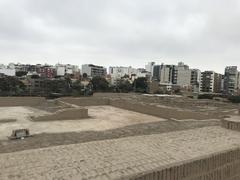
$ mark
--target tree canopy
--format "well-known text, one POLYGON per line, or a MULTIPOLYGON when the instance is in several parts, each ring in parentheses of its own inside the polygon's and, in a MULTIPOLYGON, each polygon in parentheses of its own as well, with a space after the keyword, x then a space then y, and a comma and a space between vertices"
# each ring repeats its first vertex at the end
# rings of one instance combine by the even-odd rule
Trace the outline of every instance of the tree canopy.
POLYGON ((105 78, 101 77, 93 77, 91 81, 91 82, 93 86, 93 90, 96 91, 101 91, 105 92, 109 90, 109 83, 105 78))
POLYGON ((26 86, 18 79, 15 77, 5 76, 1 78, 0 79, 0 95, 18 95, 24 92, 26 88, 26 86))
POLYGON ((147 92, 148 83, 147 82, 147 78, 143 77, 138 77, 140 78, 135 79, 133 83, 134 87, 134 89, 136 92, 145 93, 147 92))

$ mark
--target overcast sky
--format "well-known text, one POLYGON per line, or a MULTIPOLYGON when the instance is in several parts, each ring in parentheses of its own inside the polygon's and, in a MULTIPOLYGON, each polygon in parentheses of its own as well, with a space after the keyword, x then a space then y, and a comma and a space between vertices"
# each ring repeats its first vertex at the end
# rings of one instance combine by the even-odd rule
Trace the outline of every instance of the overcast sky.
POLYGON ((117 65, 139 67, 143 67, 149 61, 155 61, 158 63, 175 64, 179 61, 182 61, 194 68, 198 68, 202 70, 214 70, 218 72, 223 72, 226 65, 236 65, 240 68, 240 0, 0 0, 0 63, 18 62, 27 63, 43 63, 56 64, 57 62, 64 63, 69 63, 79 65, 86 63, 92 63, 107 66, 113 66, 117 65))

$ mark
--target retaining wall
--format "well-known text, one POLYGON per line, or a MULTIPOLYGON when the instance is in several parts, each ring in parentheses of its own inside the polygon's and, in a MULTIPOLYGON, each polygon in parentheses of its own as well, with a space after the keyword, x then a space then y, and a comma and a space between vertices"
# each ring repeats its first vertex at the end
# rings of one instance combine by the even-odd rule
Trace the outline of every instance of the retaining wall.
POLYGON ((45 98, 41 97, 0 97, 0 107, 13 106, 38 106, 45 102, 46 101, 45 98))
POLYGON ((192 161, 174 165, 169 166, 160 170, 154 170, 150 172, 146 172, 140 175, 133 177, 128 177, 128 179, 135 180, 240 180, 240 149, 235 149, 205 157, 200 158, 192 161))
POLYGON ((155 116, 167 119, 173 118, 176 119, 197 119, 201 120, 205 119, 209 119, 209 116, 207 115, 195 112, 187 111, 181 111, 174 109, 162 107, 159 107, 147 104, 141 103, 134 103, 129 101, 123 100, 110 100, 110 102, 109 104, 115 107, 133 111, 146 114, 155 116))
POLYGON ((60 110, 52 114, 48 115, 41 116, 35 117, 32 118, 33 121, 46 121, 63 120, 76 120, 86 118, 88 118, 88 109, 82 108, 70 108, 66 109, 60 110))
POLYGON ((65 98, 60 98, 60 100, 67 103, 74 104, 80 106, 94 106, 109 105, 109 99, 105 98, 97 97, 87 97, 75 98, 67 97, 65 98))
POLYGON ((223 127, 231 130, 240 131, 240 121, 236 122, 238 121, 233 121, 226 119, 225 119, 221 121, 221 126, 223 127))
POLYGON ((75 98, 71 98, 65 97, 67 98, 61 98, 60 100, 64 102, 80 106, 92 106, 107 105, 111 105, 111 106, 124 109, 137 112, 146 114, 163 118, 167 119, 171 119, 172 118, 181 120, 184 119, 196 119, 200 120, 212 118, 214 119, 216 117, 211 117, 202 113, 195 112, 189 111, 181 111, 176 109, 164 107, 160 107, 148 104, 132 102, 127 100, 96 97, 89 97, 75 98))

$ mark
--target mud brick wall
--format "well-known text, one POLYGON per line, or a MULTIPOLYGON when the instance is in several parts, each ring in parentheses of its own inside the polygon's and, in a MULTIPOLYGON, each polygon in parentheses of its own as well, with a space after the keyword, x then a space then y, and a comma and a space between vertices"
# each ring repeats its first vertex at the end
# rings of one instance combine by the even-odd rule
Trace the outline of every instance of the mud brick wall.
POLYGON ((187 111, 180 111, 175 109, 160 107, 155 106, 147 104, 141 103, 134 103, 129 101, 123 100, 110 100, 110 105, 120 108, 137 112, 155 116, 163 118, 168 119, 172 118, 181 120, 184 119, 197 119, 201 120, 206 119, 213 118, 215 117, 210 117, 207 115, 195 112, 187 111))
POLYGON ((60 98, 60 100, 67 103, 74 104, 80 106, 94 106, 109 105, 109 99, 105 98, 97 97, 89 97, 73 98, 67 97, 65 98, 60 98))
POLYGON ((52 114, 48 115, 41 116, 37 117, 33 117, 32 120, 35 121, 46 121, 63 120, 76 120, 86 118, 88 118, 88 109, 82 108, 71 108, 67 109, 60 110, 52 114))
POLYGON ((220 153, 206 157, 200 158, 192 161, 174 165, 164 168, 160 170, 154 170, 151 172, 146 172, 140 175, 133 177, 128 177, 128 179, 135 180, 240 180, 240 149, 236 149, 232 150, 226 152, 220 153))
POLYGON ((224 120, 221 121, 221 126, 228 129, 233 130, 240 131, 240 120, 239 122, 235 121, 232 121, 224 119, 224 120))
POLYGON ((41 97, 0 97, 0 107, 13 106, 38 106, 45 102, 46 101, 45 98, 41 97))

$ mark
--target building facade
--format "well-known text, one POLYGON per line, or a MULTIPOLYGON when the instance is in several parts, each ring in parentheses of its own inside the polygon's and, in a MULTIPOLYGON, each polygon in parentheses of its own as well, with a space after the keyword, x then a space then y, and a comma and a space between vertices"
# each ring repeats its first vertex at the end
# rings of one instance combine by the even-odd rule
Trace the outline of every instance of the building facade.
POLYGON ((191 79, 192 71, 190 70, 188 65, 186 65, 182 62, 180 62, 179 64, 178 62, 177 71, 177 85, 179 85, 181 87, 190 87, 191 85, 191 79))
POLYGON ((48 78, 50 79, 55 77, 57 75, 56 70, 53 66, 49 66, 45 65, 46 66, 40 66, 42 67, 38 68, 38 72, 36 73, 39 73, 41 77, 48 78))
POLYGON ((65 64, 56 64, 55 69, 57 77, 58 76, 63 76, 67 75, 74 79, 80 79, 80 71, 79 67, 75 65, 65 64))
POLYGON ((145 70, 150 73, 150 78, 152 78, 153 74, 153 70, 155 63, 156 62, 150 62, 146 65, 145 66, 145 70))
POLYGON ((174 65, 166 65, 162 64, 160 65, 154 65, 153 70, 153 75, 152 80, 154 81, 158 81, 162 84, 176 84, 177 82, 177 67, 174 65))
POLYGON ((105 67, 101 66, 99 66, 91 64, 85 64, 83 65, 82 66, 82 74, 86 73, 88 76, 89 77, 93 78, 94 77, 105 77, 107 73, 107 71, 105 67))
POLYGON ((200 91, 202 92, 213 93, 214 91, 214 74, 216 74, 212 71, 205 71, 201 73, 201 80, 200 91))
POLYGON ((205 71, 201 73, 201 79, 200 90, 201 92, 210 93, 221 93, 222 91, 222 77, 223 75, 216 73, 213 71, 205 71))
POLYGON ((224 81, 224 93, 227 94, 236 94, 238 90, 239 84, 239 73, 237 67, 238 66, 229 66, 225 68, 224 81))
POLYGON ((198 69, 191 69, 191 81, 192 91, 196 93, 200 92, 200 88, 201 76, 201 71, 198 69))
POLYGON ((153 70, 152 80, 154 81, 158 81, 159 82, 160 81, 160 77, 161 65, 154 65, 153 70))

